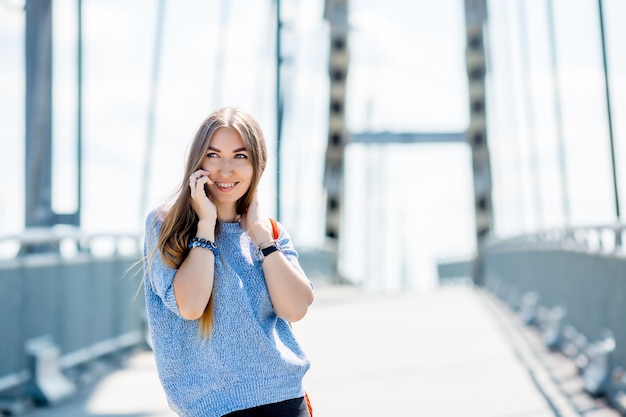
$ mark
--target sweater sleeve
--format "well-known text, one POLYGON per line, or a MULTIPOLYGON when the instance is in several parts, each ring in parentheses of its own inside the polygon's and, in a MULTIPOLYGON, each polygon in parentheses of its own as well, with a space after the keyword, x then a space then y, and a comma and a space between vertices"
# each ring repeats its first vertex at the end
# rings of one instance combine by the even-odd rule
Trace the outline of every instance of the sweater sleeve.
MULTIPOLYGON (((279 236, 277 240, 277 243, 279 247, 288 260, 302 275, 306 277, 306 274, 299 263, 298 258, 298 254, 292 243, 290 235, 288 233, 281 223, 277 222, 279 230, 279 236)), ((312 288, 314 287, 313 283, 309 279, 309 282, 312 288)))
POLYGON ((147 216, 145 228, 144 251, 144 272, 146 279, 145 284, 150 286, 150 289, 161 299, 165 306, 178 316, 182 317, 178 309, 174 293, 173 284, 173 280, 177 270, 166 265, 163 261, 160 253, 156 248, 161 227, 162 221, 157 214, 156 208, 147 216))

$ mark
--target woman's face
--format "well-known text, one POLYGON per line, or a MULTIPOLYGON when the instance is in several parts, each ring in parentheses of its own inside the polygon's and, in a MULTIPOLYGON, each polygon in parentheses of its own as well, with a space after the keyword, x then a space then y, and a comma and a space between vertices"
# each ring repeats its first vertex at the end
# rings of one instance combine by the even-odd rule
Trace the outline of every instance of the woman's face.
POLYGON ((221 127, 214 134, 210 141, 209 149, 202 162, 202 169, 209 171, 209 177, 213 183, 208 186, 212 202, 217 206, 218 210, 233 210, 237 202, 250 188, 254 170, 250 156, 239 133, 233 127, 221 127))

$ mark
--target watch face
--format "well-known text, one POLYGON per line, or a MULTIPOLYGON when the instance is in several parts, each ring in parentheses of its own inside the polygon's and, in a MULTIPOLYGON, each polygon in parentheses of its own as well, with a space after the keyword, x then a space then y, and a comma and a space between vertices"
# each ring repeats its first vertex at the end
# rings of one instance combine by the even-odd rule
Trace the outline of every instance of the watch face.
POLYGON ((262 249, 261 248, 261 252, 263 256, 264 257, 265 257, 274 252, 280 249, 274 244, 262 249))

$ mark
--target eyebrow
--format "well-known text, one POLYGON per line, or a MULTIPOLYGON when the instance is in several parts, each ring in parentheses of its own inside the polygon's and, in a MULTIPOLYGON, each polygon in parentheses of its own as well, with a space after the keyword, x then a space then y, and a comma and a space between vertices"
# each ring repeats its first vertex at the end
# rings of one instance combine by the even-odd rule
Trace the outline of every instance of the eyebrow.
MULTIPOLYGON (((242 152, 242 151, 246 151, 247 153, 247 149, 245 147, 242 147, 235 149, 231 152, 235 153, 242 152)), ((210 146, 209 147, 208 149, 217 152, 222 152, 222 151, 214 147, 210 146)))

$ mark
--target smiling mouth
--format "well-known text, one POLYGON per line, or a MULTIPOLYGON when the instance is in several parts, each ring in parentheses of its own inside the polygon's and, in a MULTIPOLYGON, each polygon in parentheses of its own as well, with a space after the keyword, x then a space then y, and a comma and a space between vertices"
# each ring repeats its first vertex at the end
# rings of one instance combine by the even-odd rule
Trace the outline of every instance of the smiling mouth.
POLYGON ((226 183, 216 182, 214 183, 216 186, 220 191, 227 192, 233 189, 237 184, 236 182, 234 183, 226 183))

